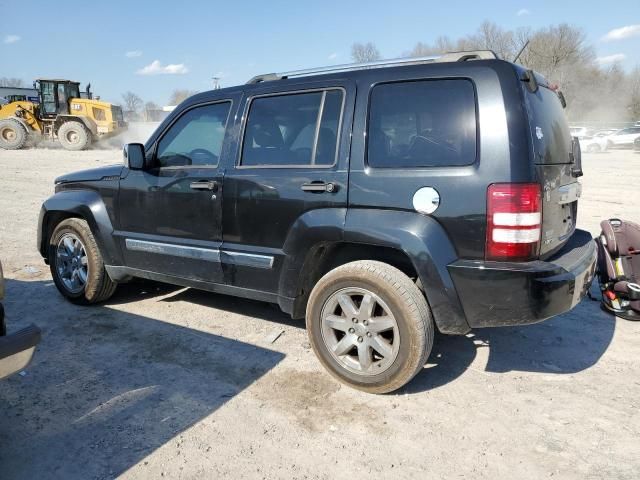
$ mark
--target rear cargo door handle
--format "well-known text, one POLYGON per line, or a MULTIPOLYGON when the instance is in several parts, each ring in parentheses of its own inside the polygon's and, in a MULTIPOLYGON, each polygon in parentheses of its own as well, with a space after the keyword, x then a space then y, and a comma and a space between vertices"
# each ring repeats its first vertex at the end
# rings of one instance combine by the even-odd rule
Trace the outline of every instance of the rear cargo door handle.
POLYGON ((317 182, 304 183, 301 187, 302 190, 307 192, 322 193, 326 192, 331 193, 337 190, 335 183, 328 182, 316 181, 317 182))
POLYGON ((202 190, 217 191, 218 187, 218 183, 213 180, 202 180, 198 181, 190 182, 190 188, 196 190, 202 190))

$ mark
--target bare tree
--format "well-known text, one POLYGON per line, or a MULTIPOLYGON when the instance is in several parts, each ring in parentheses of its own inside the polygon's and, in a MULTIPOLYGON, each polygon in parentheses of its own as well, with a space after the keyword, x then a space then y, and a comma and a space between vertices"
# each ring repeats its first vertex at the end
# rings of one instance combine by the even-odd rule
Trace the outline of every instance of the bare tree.
POLYGON ((375 45, 371 42, 367 42, 366 44, 358 43, 354 43, 351 48, 351 56, 354 62, 358 63, 362 63, 380 60, 381 56, 379 51, 375 45))
POLYGON ((640 121, 640 66, 636 66, 630 74, 630 89, 629 101, 627 107, 632 120, 640 121))
POLYGON ((169 100, 169 104, 174 106, 180 104, 180 103, 198 92, 196 91, 185 89, 175 89, 171 95, 169 100))
POLYGON ((136 94, 130 91, 126 91, 122 96, 124 102, 125 110, 129 112, 137 113, 143 105, 143 100, 136 94))
POLYGON ((0 87, 9 87, 20 88, 24 87, 24 83, 22 79, 16 78, 0 77, 0 87))
POLYGON ((154 119, 154 112, 160 110, 160 107, 155 103, 151 101, 149 101, 144 104, 144 117, 145 121, 153 121, 154 119))

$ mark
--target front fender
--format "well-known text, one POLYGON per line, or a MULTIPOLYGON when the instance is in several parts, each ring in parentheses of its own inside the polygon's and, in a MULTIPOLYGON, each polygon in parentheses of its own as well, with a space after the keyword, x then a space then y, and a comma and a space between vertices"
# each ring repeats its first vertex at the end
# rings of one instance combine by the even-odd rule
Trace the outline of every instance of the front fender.
POLYGON ((53 223, 65 218, 76 217, 86 220, 93 234, 106 265, 121 265, 121 260, 118 248, 112 235, 114 230, 104 202, 98 192, 90 190, 70 190, 59 192, 48 198, 43 204, 39 215, 37 245, 42 256, 47 260, 49 235, 54 226, 53 223))
POLYGON ((405 252, 412 262, 418 274, 435 321, 440 331, 444 333, 459 334, 467 333, 470 329, 452 280, 446 266, 458 258, 450 239, 441 225, 433 218, 412 212, 389 210, 367 209, 349 209, 346 218, 344 239, 348 242, 360 243, 393 248, 405 252))

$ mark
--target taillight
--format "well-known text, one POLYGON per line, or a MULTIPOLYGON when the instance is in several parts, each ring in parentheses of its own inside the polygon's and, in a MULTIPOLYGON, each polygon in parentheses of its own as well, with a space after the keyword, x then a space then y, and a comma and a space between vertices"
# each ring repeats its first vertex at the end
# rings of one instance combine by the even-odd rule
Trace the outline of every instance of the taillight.
POLYGON ((487 220, 486 249, 485 256, 487 260, 495 260, 522 261, 537 258, 540 244, 542 219, 541 202, 541 189, 538 183, 500 183, 490 185, 487 192, 487 220))

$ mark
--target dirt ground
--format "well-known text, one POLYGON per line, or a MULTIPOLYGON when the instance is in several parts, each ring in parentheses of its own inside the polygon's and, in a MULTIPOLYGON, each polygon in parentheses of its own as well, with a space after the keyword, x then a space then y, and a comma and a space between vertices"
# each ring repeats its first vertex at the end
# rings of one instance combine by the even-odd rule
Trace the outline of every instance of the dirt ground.
MULTIPOLYGON (((0 476, 3 480, 49 478, 274 478, 308 479, 397 478, 640 479, 640 324, 613 318, 600 311, 597 303, 587 299, 569 313, 539 324, 515 328, 483 329, 462 337, 438 336, 426 369, 399 393, 374 397, 337 384, 320 366, 309 346, 303 324, 291 320, 272 305, 146 282, 124 285, 106 305, 80 308, 61 299, 35 247, 37 218, 41 202, 53 192, 53 179, 64 172, 121 161, 117 148, 74 153, 54 149, 0 152, 0 255, 7 280, 6 311, 10 332, 33 322, 42 327, 43 337, 32 365, 24 373, 0 382, 0 476)), ((584 156, 583 194, 578 225, 596 234, 601 218, 616 216, 640 221, 640 155, 628 151, 584 156)))

